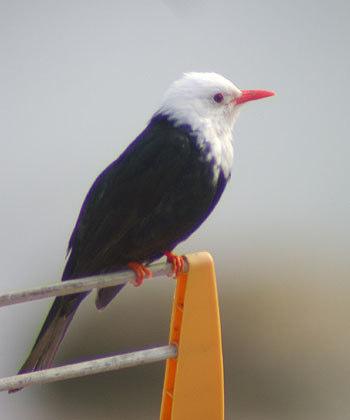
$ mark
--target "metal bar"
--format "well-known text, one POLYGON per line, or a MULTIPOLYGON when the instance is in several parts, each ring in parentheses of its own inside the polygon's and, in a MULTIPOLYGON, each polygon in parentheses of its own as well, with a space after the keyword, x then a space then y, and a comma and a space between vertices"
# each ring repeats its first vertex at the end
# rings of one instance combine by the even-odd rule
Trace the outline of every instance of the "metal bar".
POLYGON ((42 384, 64 380, 72 378, 82 377, 94 374, 126 368, 155 362, 177 357, 177 347, 173 345, 168 345, 150 349, 142 350, 124 354, 112 356, 64 366, 3 378, 0 379, 0 391, 7 391, 25 387, 36 384, 42 384))
MULTIPOLYGON (((42 299, 55 296, 61 296, 91 290, 97 288, 101 288, 126 283, 131 280, 135 279, 135 273, 130 270, 117 272, 64 281, 65 282, 56 283, 49 286, 43 286, 25 290, 0 294, 0 307, 30 301, 42 299)), ((149 266, 152 272, 153 277, 165 276, 171 274, 171 264, 163 262, 165 263, 157 263, 149 266)), ((188 269, 186 262, 185 263, 185 271, 189 270, 188 269)))

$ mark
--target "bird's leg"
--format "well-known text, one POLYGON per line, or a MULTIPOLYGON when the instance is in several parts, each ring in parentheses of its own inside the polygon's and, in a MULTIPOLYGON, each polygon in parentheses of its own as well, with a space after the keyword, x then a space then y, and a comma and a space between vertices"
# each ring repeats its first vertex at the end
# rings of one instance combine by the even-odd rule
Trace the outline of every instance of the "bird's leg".
POLYGON ((136 287, 142 285, 145 277, 148 278, 152 277, 152 272, 142 264, 137 262, 131 262, 127 264, 128 268, 134 271, 136 278, 130 281, 136 287))
POLYGON ((164 255, 166 256, 167 260, 172 266, 172 275, 175 276, 176 276, 181 273, 184 269, 184 258, 183 256, 179 256, 169 251, 166 251, 164 255))

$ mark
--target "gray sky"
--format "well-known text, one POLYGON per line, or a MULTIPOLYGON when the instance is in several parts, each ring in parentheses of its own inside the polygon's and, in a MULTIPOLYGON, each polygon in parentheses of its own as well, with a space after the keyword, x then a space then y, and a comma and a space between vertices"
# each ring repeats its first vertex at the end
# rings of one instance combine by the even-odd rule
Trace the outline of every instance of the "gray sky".
MULTIPOLYGON (((216 258, 218 274, 224 278, 220 286, 222 295, 229 295, 246 283, 260 283, 259 273, 279 279, 287 272, 306 284, 312 282, 315 287, 332 279, 335 293, 348 293, 350 237, 349 140, 347 121, 349 94, 349 6, 347 1, 224 1, 161 1, 145 2, 79 1, 29 1, 0 1, 0 172, 1 290, 23 288, 58 280, 63 268, 66 245, 85 194, 98 173, 117 156, 142 129, 156 108, 166 87, 184 71, 215 71, 226 76, 241 88, 275 89, 277 96, 271 99, 247 105, 242 112, 235 131, 235 161, 232 179, 218 207, 204 226, 179 249, 185 252, 207 248, 216 258)), ((46 302, 2 310, 0 375, 12 374, 24 356, 46 309, 46 302)), ((0 397, 8 419, 17 419, 22 406, 6 395, 0 397)), ((40 414, 33 410, 33 415, 45 418, 45 408, 40 414)))

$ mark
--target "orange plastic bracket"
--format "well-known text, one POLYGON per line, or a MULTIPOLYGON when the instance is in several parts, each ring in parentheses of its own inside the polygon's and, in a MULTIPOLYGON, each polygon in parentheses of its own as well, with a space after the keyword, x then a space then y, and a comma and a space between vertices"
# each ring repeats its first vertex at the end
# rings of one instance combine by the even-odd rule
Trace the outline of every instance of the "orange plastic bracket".
POLYGON ((221 331, 214 263, 210 254, 206 252, 201 252, 186 256, 189 266, 188 273, 179 275, 177 279, 177 285, 174 298, 170 331, 170 343, 178 345, 178 355, 176 359, 167 359, 161 409, 160 420, 188 420, 201 419, 224 420, 224 385, 221 331))

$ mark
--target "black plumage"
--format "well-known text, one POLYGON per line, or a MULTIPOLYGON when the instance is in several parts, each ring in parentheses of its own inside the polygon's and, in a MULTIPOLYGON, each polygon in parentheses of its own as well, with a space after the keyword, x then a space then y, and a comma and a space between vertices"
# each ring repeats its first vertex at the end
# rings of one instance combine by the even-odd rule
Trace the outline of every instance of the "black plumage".
MULTIPOLYGON (((159 114, 152 119, 146 128, 130 145, 117 160, 110 164, 96 179, 86 197, 69 242, 69 255, 62 277, 62 281, 95 274, 110 272, 126 268, 129 262, 149 263, 159 258, 189 236, 208 216, 218 201, 226 185, 227 180, 219 166, 208 160, 208 150, 199 145, 196 133, 187 125, 176 127, 166 116, 159 114)), ((20 373, 46 368, 50 366, 71 320, 80 303, 87 293, 78 294, 56 298, 29 357, 21 369, 20 373)), ((95 305, 99 308, 105 307, 124 285, 99 290, 95 305)))

